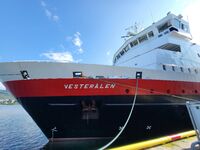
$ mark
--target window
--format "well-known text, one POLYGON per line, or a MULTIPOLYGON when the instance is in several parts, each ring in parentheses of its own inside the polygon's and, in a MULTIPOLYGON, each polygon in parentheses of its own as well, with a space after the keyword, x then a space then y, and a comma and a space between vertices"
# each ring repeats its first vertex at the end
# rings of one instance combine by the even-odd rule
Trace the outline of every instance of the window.
POLYGON ((153 30, 152 32, 151 30, 148 34, 149 39, 150 38, 154 36, 153 30))
POLYGON ((97 79, 102 79, 106 77, 103 76, 96 76, 97 79))
POLYGON ((157 47, 161 49, 168 50, 177 52, 181 52, 181 50, 180 45, 175 44, 171 43, 166 43, 168 44, 165 44, 159 47, 157 47))
POLYGON ((191 73, 191 69, 189 67, 188 69, 189 73, 191 73))
POLYGON ((172 71, 175 71, 175 67, 173 65, 172 67, 172 71))
POLYGON ((157 27, 160 34, 161 31, 162 32, 171 26, 171 23, 169 21, 157 27))
POLYGON ((129 49, 129 46, 128 45, 124 48, 124 49, 126 53, 129 49))
POLYGON ((131 42, 130 45, 132 47, 138 44, 138 42, 139 41, 135 40, 131 42))
POLYGON ((164 32, 164 34, 168 34, 170 32, 168 30, 164 32))
POLYGON ((138 39, 140 43, 144 42, 144 41, 148 40, 147 35, 144 35, 138 38, 138 39))
POLYGON ((181 72, 184 72, 183 67, 180 67, 181 72))
POLYGON ((200 54, 198 53, 197 54, 199 58, 200 56, 200 54))
POLYGON ((162 66, 164 71, 165 69, 166 71, 166 66, 165 65, 162 66))
POLYGON ((124 50, 123 50, 120 52, 121 56, 125 55, 124 54, 124 50))
POLYGON ((115 56, 114 63, 116 63, 116 58, 115 56))
POLYGON ((188 26, 182 23, 181 24, 181 29, 187 32, 188 32, 188 26))
POLYGON ((120 58, 120 54, 118 54, 117 57, 118 60, 120 58))
POLYGON ((194 70, 197 75, 198 71, 198 70, 196 69, 194 70))
POLYGON ((173 20, 173 24, 176 28, 180 28, 180 21, 176 19, 173 20))
POLYGON ((169 28, 170 32, 174 31, 178 32, 178 29, 174 27, 171 27, 169 28))

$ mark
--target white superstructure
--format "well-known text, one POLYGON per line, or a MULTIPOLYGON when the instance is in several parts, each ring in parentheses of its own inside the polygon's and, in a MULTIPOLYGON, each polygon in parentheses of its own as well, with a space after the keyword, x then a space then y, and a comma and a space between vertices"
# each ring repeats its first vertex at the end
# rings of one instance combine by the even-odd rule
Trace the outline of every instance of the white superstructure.
POLYGON ((166 17, 155 23, 150 26, 139 33, 130 37, 115 54, 113 60, 113 64, 116 66, 122 66, 151 69, 168 71, 185 72, 197 72, 200 64, 200 47, 194 43, 191 42, 192 38, 189 27, 189 23, 182 19, 181 15, 177 16, 173 14, 168 13, 166 17))

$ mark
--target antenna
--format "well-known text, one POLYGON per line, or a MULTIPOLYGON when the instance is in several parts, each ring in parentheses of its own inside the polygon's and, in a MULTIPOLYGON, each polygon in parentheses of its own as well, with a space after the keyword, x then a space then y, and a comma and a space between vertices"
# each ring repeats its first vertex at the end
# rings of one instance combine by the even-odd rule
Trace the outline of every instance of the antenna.
POLYGON ((153 15, 151 10, 150 8, 150 13, 153 24, 154 22, 154 20, 153 15))
POLYGON ((190 29, 190 25, 189 16, 187 14, 187 20, 189 28, 189 33, 192 39, 193 39, 192 33, 191 33, 190 29))

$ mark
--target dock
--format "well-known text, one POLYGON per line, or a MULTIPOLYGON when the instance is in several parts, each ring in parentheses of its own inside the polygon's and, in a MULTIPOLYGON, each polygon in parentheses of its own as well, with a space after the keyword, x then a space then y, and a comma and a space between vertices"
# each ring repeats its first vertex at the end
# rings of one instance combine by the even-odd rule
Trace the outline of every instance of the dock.
MULTIPOLYGON (((191 149, 191 145, 192 143, 197 141, 197 138, 196 133, 193 129, 192 131, 189 131, 181 133, 170 135, 158 138, 140 142, 127 145, 123 145, 118 147, 108 148, 108 150, 154 150, 189 150, 191 149)), ((85 149, 83 150, 90 149, 99 149, 98 145, 102 145, 101 141, 91 141, 87 143, 83 141, 53 141, 55 142, 50 142, 42 149, 55 150, 66 150, 64 149, 72 150, 76 150, 85 149)), ((197 150, 200 150, 200 148, 197 148, 197 150)))
POLYGON ((192 143, 197 141, 197 138, 196 133, 194 130, 190 131, 189 131, 172 135, 162 137, 145 141, 140 142, 131 144, 118 147, 110 149, 113 150, 141 150, 145 149, 152 150, 187 150, 191 149, 191 145, 192 143))
POLYGON ((195 136, 191 136, 193 137, 186 138, 172 142, 165 144, 150 148, 147 149, 149 150, 190 150, 191 148, 191 144, 196 141, 197 141, 197 137, 195 136))

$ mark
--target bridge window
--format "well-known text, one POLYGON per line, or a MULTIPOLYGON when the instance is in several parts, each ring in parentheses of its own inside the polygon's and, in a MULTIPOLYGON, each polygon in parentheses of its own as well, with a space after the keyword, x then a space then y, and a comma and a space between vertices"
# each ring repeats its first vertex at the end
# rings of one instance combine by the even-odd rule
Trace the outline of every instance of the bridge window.
POLYGON ((144 42, 144 41, 148 40, 147 35, 144 35, 138 38, 138 39, 140 43, 144 42))
POLYGON ((123 50, 120 52, 121 56, 124 55, 124 50, 123 50))
POLYGON ((181 49, 180 45, 170 43, 166 43, 168 44, 165 44, 159 47, 161 49, 173 51, 177 52, 181 52, 181 49))
POLYGON ((135 40, 131 42, 130 45, 132 47, 137 45, 139 43, 137 42, 139 41, 135 40))
POLYGON ((180 28, 180 21, 176 19, 174 19, 173 22, 173 26, 177 27, 175 28, 180 28))
POLYGON ((149 39, 150 38, 154 36, 153 31, 150 31, 148 34, 149 39))
POLYGON ((118 60, 120 58, 120 54, 118 54, 117 57, 118 60))
POLYGON ((171 26, 171 23, 169 21, 157 27, 159 32, 159 33, 165 30, 171 26))
POLYGON ((116 58, 115 56, 114 63, 116 63, 116 58))
POLYGON ((124 48, 124 49, 126 53, 129 49, 129 46, 128 45, 124 48))
POLYGON ((188 26, 182 23, 181 24, 181 29, 187 32, 188 32, 188 26))

